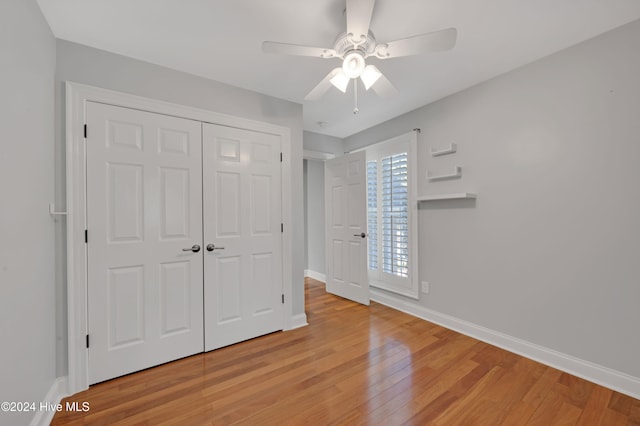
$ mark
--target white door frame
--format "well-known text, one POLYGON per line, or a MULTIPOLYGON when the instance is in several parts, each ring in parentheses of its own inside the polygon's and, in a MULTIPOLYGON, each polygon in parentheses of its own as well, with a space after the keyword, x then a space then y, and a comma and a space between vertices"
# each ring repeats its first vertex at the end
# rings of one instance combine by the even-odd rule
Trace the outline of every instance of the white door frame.
MULTIPOLYGON (((215 124, 246 129, 276 135, 281 138, 281 148, 283 153, 282 174, 282 219, 285 230, 290 230, 292 222, 291 139, 289 128, 262 122, 157 100, 66 81, 66 188, 67 210, 67 300, 68 330, 68 394, 72 395, 88 388, 88 351, 86 347, 87 323, 87 247, 85 243, 86 215, 86 156, 84 132, 87 101, 113 105, 215 124)), ((283 292, 285 296, 283 326, 285 330, 295 328, 296 320, 291 316, 292 290, 291 274, 293 253, 292 248, 292 232, 283 232, 283 292)))

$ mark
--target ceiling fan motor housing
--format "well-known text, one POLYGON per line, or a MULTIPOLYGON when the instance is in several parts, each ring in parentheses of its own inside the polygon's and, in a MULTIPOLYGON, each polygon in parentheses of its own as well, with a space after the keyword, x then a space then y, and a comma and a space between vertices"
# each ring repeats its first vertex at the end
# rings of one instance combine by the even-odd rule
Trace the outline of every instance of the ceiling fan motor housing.
POLYGON ((344 58, 344 56, 354 50, 357 50, 361 52, 365 58, 373 54, 376 46, 376 41, 373 33, 369 29, 367 39, 362 43, 358 44, 354 43, 350 35, 345 32, 338 35, 334 44, 334 49, 338 57, 344 58))

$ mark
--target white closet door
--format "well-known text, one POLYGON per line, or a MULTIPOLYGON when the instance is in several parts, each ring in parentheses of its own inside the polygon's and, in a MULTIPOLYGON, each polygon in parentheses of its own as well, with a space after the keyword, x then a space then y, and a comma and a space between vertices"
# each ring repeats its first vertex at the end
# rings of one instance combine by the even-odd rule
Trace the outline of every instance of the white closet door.
POLYGON ((87 106, 87 169, 88 287, 89 383, 95 383, 200 352, 203 348, 203 249, 191 251, 192 245, 202 246, 201 163, 201 123, 193 121, 107 105, 89 102, 87 106))
POLYGON ((281 176, 280 140, 277 136, 222 126, 203 124, 203 182, 205 265, 205 350, 210 350, 283 329, 282 288, 281 176))
POLYGON ((365 152, 361 151, 325 161, 325 195, 326 251, 327 277, 326 288, 328 292, 369 306, 370 301, 367 271, 366 214, 366 171, 365 152))

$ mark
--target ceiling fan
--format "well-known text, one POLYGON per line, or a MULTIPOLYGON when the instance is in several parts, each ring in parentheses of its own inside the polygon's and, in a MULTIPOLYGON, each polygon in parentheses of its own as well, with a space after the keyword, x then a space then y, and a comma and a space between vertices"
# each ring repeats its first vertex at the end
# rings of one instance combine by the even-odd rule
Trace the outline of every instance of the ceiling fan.
MULTIPOLYGON (((345 94, 350 80, 360 78, 366 90, 372 89, 381 97, 391 97, 398 91, 375 65, 366 64, 365 59, 371 57, 387 59, 420 54, 428 52, 448 50, 455 47, 457 32, 455 28, 432 32, 385 43, 378 43, 369 27, 371 21, 375 0, 346 0, 346 32, 339 34, 332 48, 314 47, 268 41, 263 42, 262 47, 263 52, 268 53, 325 58, 336 58, 342 60, 342 66, 335 68, 314 88, 306 95, 305 100, 311 101, 320 99, 333 85, 345 94)), ((357 84, 353 85, 357 96, 357 84)))

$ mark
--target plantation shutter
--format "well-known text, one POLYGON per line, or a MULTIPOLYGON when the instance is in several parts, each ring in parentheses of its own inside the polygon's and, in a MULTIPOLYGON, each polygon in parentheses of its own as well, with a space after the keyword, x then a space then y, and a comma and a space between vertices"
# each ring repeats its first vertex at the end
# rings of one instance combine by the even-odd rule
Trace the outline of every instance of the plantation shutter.
POLYGON ((367 164, 367 216, 368 238, 368 268, 371 270, 378 270, 378 217, 377 204, 378 193, 377 180, 378 180, 377 165, 377 161, 369 161, 367 164))
POLYGON ((382 220, 382 270, 386 273, 402 277, 408 277, 409 256, 408 247, 409 229, 408 190, 407 186, 408 182, 407 153, 398 153, 398 154, 382 158, 381 163, 381 200, 382 208, 380 213, 382 220))

